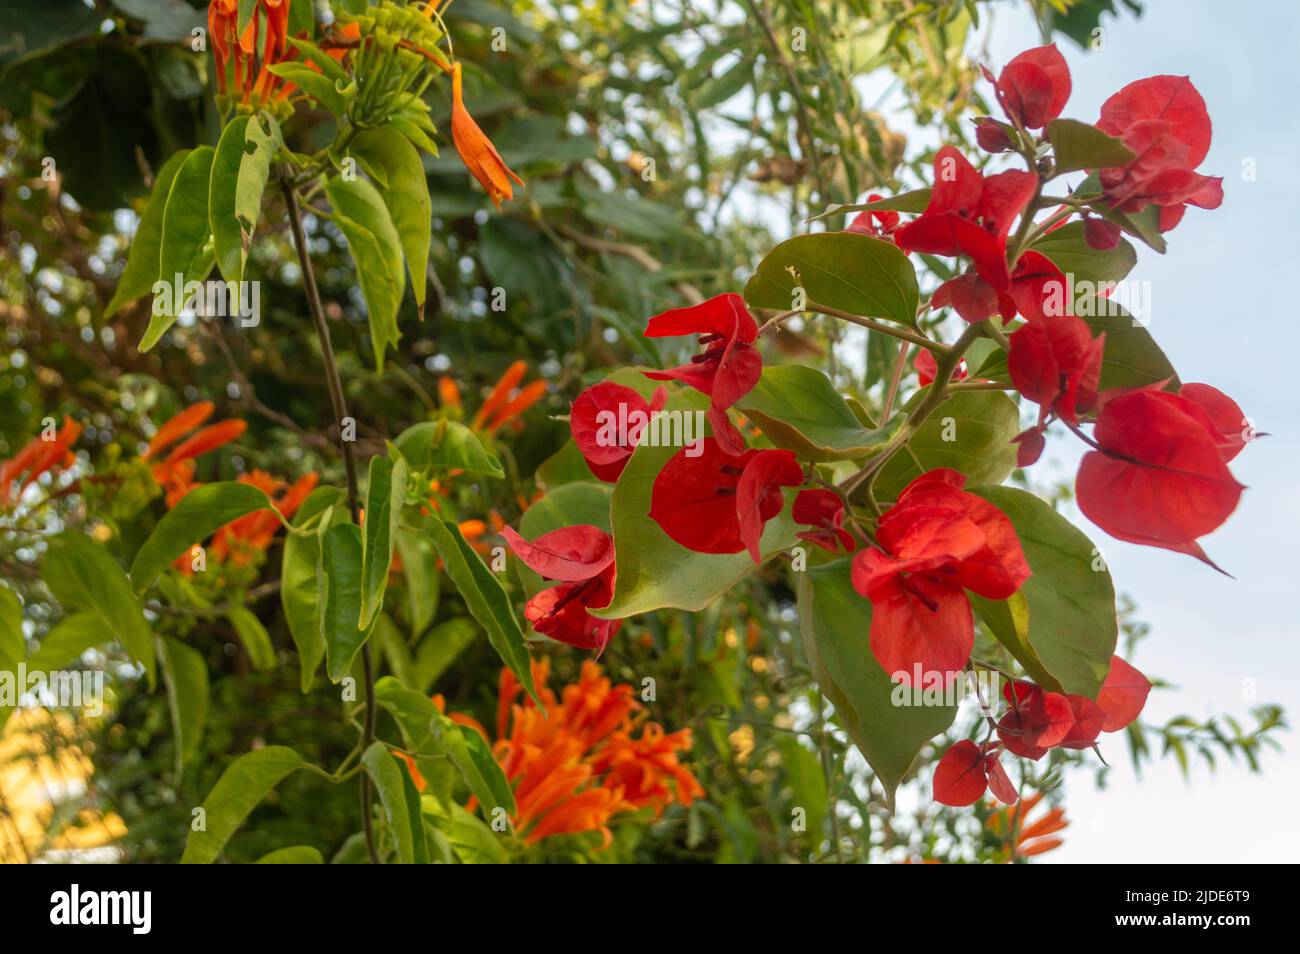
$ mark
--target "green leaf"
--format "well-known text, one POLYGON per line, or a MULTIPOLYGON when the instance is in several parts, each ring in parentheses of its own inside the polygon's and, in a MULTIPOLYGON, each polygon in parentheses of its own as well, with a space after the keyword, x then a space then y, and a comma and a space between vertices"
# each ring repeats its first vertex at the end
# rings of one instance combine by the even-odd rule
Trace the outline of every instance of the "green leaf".
MULTIPOLYGON (((642 444, 634 451, 613 492, 611 517, 618 569, 613 600, 607 608, 590 611, 598 618, 622 618, 670 606, 698 612, 757 568, 745 550, 735 554, 707 554, 692 552, 673 541, 649 515, 653 483, 665 464, 680 448, 642 444)), ((786 505, 781 514, 768 523, 761 540, 761 554, 765 560, 797 544, 796 530, 786 505)), ((666 410, 692 410, 704 407, 702 395, 680 391, 670 394, 666 410)))
POLYGON ((362 757, 362 763, 374 783, 382 805, 389 835, 393 843, 400 864, 415 864, 415 846, 406 799, 402 767, 383 742, 376 740, 366 750, 362 757))
POLYGON ((826 375, 817 369, 799 365, 779 365, 765 368, 758 383, 752 391, 738 402, 738 408, 761 428, 764 435, 776 446, 794 451, 802 458, 820 461, 861 458, 873 452, 887 437, 883 429, 867 430, 826 375))
MULTIPOLYGON (((881 668, 870 649, 871 603, 852 588, 850 557, 796 574, 800 626, 804 649, 817 684, 835 707, 836 715, 879 779, 891 807, 895 792, 924 744, 951 726, 957 707, 947 705, 895 706, 893 681, 881 668)), ((899 691, 910 701, 911 689, 899 691)))
POLYGON ((1050 122, 1047 127, 1047 137, 1053 147, 1055 174, 1088 169, 1098 169, 1125 165, 1135 159, 1135 154, 1118 139, 1107 134, 1092 125, 1075 120, 1060 118, 1050 122))
POLYGON ((207 483, 194 489, 160 519, 153 531, 137 552, 131 568, 131 579, 136 591, 143 594, 170 564, 196 544, 206 539, 219 528, 244 514, 271 507, 271 501, 264 492, 253 485, 234 481, 207 483))
POLYGON ((409 273, 417 307, 423 313, 428 282, 426 277, 431 237, 431 203, 424 167, 417 151, 403 134, 390 126, 381 126, 361 131, 354 139, 349 149, 372 167, 382 171, 387 181, 381 194, 398 234, 409 273))
POLYGON ((104 314, 105 321, 127 304, 150 292, 160 276, 161 246, 164 214, 171 187, 178 171, 190 153, 190 149, 182 149, 172 155, 157 172, 150 197, 129 246, 127 262, 117 286, 104 314))
POLYGON ((753 76, 754 60, 750 56, 742 55, 735 64, 719 76, 711 77, 700 86, 694 97, 694 107, 700 110, 713 108, 723 103, 746 87, 753 76))
POLYGON ((26 655, 26 642, 22 627, 22 605, 15 593, 6 587, 0 585, 0 670, 4 670, 22 661, 26 655))
POLYGON ((361 594, 360 627, 364 629, 370 627, 383 605, 405 495, 408 472, 406 461, 398 454, 395 463, 385 456, 371 457, 366 501, 362 563, 363 586, 361 594))
POLYGON ((251 611, 244 607, 235 607, 228 612, 227 616, 249 656, 255 669, 263 671, 275 668, 277 664, 277 657, 269 634, 263 624, 251 611))
MULTIPOLYGON (((282 555, 280 597, 287 623, 298 652, 300 663, 300 687, 305 694, 310 688, 316 671, 325 655, 325 644, 320 623, 319 598, 317 571, 320 553, 318 532, 314 534, 287 534, 282 555)), ((317 487, 306 499, 295 514, 292 527, 300 530, 319 518, 322 528, 345 516, 331 509, 342 505, 345 496, 341 489, 333 487, 317 487)))
MULTIPOLYGON (((1084 237, 1084 223, 1071 222, 1049 233, 1031 246, 1031 250, 1042 254, 1055 264, 1069 277, 1075 293, 1069 296, 1072 303, 1082 282, 1087 282, 1097 286, 1110 282, 1118 282, 1125 278, 1136 264, 1137 255, 1131 244, 1122 238, 1114 249, 1100 250, 1090 248, 1084 237)), ((1091 291, 1100 291, 1101 287, 1092 287, 1091 291)))
MULTIPOLYGON (((112 639, 112 634, 105 629, 100 613, 90 610, 78 612, 66 617, 58 623, 42 638, 36 651, 27 661, 28 672, 54 672, 76 661, 89 649, 100 646, 112 639)), ((21 656, 14 663, 21 661, 21 656)))
POLYGON ((533 681, 529 656, 522 631, 512 609, 510 599, 502 584, 465 540, 456 524, 434 517, 426 523, 449 576, 464 600, 471 614, 487 631, 490 643, 521 684, 540 705, 533 681))
POLYGON ((1084 196, 1094 197, 1089 204, 1094 211, 1138 238, 1159 253, 1164 254, 1168 246, 1159 229, 1160 207, 1153 204, 1140 212, 1127 214, 1116 211, 1106 202, 1096 197, 1102 192, 1098 174, 1093 171, 1071 194, 1077 197, 1084 196))
POLYGON ((924 212, 929 202, 932 190, 924 188, 901 193, 894 196, 858 204, 847 204, 831 205, 823 212, 809 219, 810 222, 827 218, 832 216, 865 211, 897 211, 912 214, 919 214, 924 212))
POLYGON ((320 626, 326 649, 327 673, 332 682, 338 683, 351 669, 354 658, 373 630, 373 622, 365 629, 359 627, 362 592, 362 541, 360 528, 350 522, 336 524, 325 528, 320 538, 320 554, 317 583, 320 603, 320 626))
MULTIPOLYGON (((325 77, 337 83, 347 84, 351 78, 338 61, 323 51, 314 43, 291 36, 287 40, 304 58, 317 66, 325 77)), ((310 8, 304 3, 303 8, 310 8)))
POLYGON ((570 439, 565 442, 560 449, 545 460, 538 466, 534 476, 538 486, 548 490, 552 490, 566 483, 591 481, 594 476, 574 441, 570 439))
MULTIPOLYGON (((994 391, 960 391, 952 394, 922 424, 904 449, 892 457, 882 470, 874 486, 878 501, 892 501, 910 481, 932 468, 947 467, 965 474, 971 483, 1001 483, 1015 468, 1016 447, 1011 442, 1021 429, 1018 407, 1006 394, 994 391)), ((920 399, 924 391, 914 396, 904 410, 920 399)))
POLYGON ((273 74, 286 80, 320 103, 336 117, 341 117, 348 111, 349 102, 356 96, 356 86, 355 82, 345 84, 339 81, 333 80, 304 63, 292 62, 271 64, 267 69, 273 74))
POLYGON ((206 721, 209 702, 209 677, 205 659, 199 651, 174 638, 166 637, 160 641, 164 678, 176 747, 176 777, 179 782, 184 766, 197 753, 206 721))
MULTIPOLYGON (((164 211, 160 244, 160 264, 156 283, 175 287, 178 274, 182 290, 187 282, 205 280, 215 261, 208 218, 208 197, 210 176, 215 150, 209 146, 200 146, 190 153, 177 171, 171 186, 164 211)), ((150 323, 139 345, 140 352, 149 351, 175 322, 184 305, 185 294, 156 295, 150 323)))
POLYGON ((516 803, 510 784, 483 737, 475 729, 455 723, 448 717, 436 712, 431 724, 432 735, 448 756, 488 815, 497 807, 504 808, 509 815, 516 812, 516 803))
POLYGON ((804 810, 808 845, 819 846, 822 840, 822 825, 826 808, 830 802, 827 791, 826 774, 819 756, 804 745, 800 737, 792 734, 779 733, 775 740, 792 794, 792 806, 804 810))
POLYGON ((769 252, 745 287, 744 296, 751 307, 785 311, 795 306, 794 289, 802 286, 810 301, 861 316, 885 318, 907 326, 915 326, 919 294, 915 272, 907 256, 891 243, 853 232, 826 232, 797 236, 779 244, 769 252))
POLYGON ((227 767, 204 801, 202 818, 204 830, 194 830, 200 818, 193 819, 181 864, 207 864, 215 861, 230 838, 257 804, 287 775, 305 764, 297 752, 287 747, 274 745, 254 750, 239 757, 227 767))
POLYGON ((429 692, 437 680, 465 649, 479 638, 481 631, 477 624, 468 617, 458 617, 439 624, 424 638, 417 649, 414 664, 416 686, 423 692, 429 692))
POLYGON ((224 129, 216 150, 211 172, 208 209, 217 265, 227 281, 241 282, 249 248, 260 217, 262 197, 269 177, 272 160, 283 143, 278 125, 272 117, 264 113, 235 117, 224 129))
POLYGON ((993 632, 1015 656, 1017 644, 1027 644, 1063 691, 1095 698, 1109 670, 1119 634, 1114 586, 1098 550, 1084 533, 1037 496, 1015 488, 978 486, 967 488, 999 508, 1013 523, 1033 575, 1021 587, 1028 613, 1004 612, 984 616, 983 605, 989 601, 974 597, 973 603, 993 632))
POLYGON ((500 840, 491 828, 475 815, 453 803, 448 809, 432 798, 424 798, 423 809, 426 816, 432 818, 437 828, 445 833, 453 848, 458 859, 465 864, 508 864, 510 860, 500 840))
POLYGON ((405 285, 405 267, 398 233, 379 193, 369 181, 359 178, 350 181, 334 176, 326 182, 326 192, 335 211, 334 219, 347 241, 356 269, 357 277, 367 307, 370 331, 377 369, 382 369, 385 349, 400 340, 397 319, 405 285))
POLYGON ((127 577, 109 551, 85 535, 70 531, 51 539, 43 567, 43 576, 48 587, 61 602, 89 610, 98 615, 104 632, 115 636, 133 658, 144 666, 150 687, 154 687, 156 670, 152 633, 141 605, 127 577))
POLYGON ((260 864, 323 864, 324 860, 319 850, 313 846, 300 845, 277 849, 259 858, 255 863, 260 864))
MULTIPOLYGON (((524 513, 519 522, 519 531, 527 540, 533 540, 546 533, 565 527, 579 525, 595 526, 608 533, 611 529, 610 516, 613 489, 610 485, 593 481, 583 481, 562 485, 534 502, 524 513)), ((554 584, 546 581, 519 561, 515 563, 526 592, 529 596, 554 584)))
POLYGON ((504 471, 499 460, 485 449, 477 436, 469 427, 448 419, 418 423, 404 430, 393 442, 413 471, 428 474, 441 474, 454 469, 503 479, 504 471))
POLYGON ((437 565, 436 549, 428 537, 408 528, 399 528, 396 537, 397 550, 400 556, 405 584, 407 622, 413 637, 417 637, 428 628, 436 612, 439 602, 441 577, 437 565))
POLYGON ((400 729, 407 751, 411 753, 426 784, 426 789, 445 805, 450 804, 456 771, 443 748, 432 733, 432 724, 439 714, 431 699, 423 692, 408 688, 393 676, 384 676, 375 685, 375 700, 390 713, 400 729))

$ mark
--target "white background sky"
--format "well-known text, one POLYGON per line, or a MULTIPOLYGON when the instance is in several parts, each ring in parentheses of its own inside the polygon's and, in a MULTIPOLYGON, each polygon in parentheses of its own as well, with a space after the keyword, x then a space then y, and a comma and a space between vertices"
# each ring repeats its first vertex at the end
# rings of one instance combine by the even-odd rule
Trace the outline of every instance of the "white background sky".
MULTIPOLYGON (((1201 171, 1224 176, 1225 203, 1216 211, 1191 210, 1172 234, 1165 257, 1139 246, 1139 264, 1129 278, 1152 282, 1151 330, 1186 381, 1206 381, 1231 394, 1268 437, 1248 447, 1231 467, 1248 489, 1231 521, 1203 542, 1208 554, 1237 578, 1229 580, 1183 555, 1111 541, 1075 513, 1074 518, 1103 546, 1118 587, 1133 594, 1152 629, 1134 663, 1179 687, 1152 694, 1145 715, 1156 722, 1175 715, 1245 714, 1252 703, 1243 693, 1253 683, 1256 702, 1281 702, 1300 721, 1300 625, 1297 614, 1300 531, 1300 401, 1297 397, 1300 339, 1293 288, 1300 273, 1295 241, 1300 221, 1300 106, 1300 3, 1247 0, 1231 4, 1205 0, 1151 0, 1142 18, 1107 19, 1105 51, 1084 53, 1067 40, 1059 44, 1071 66, 1074 87, 1065 115, 1093 122, 1105 97, 1133 79, 1163 73, 1189 76, 1205 98, 1213 124, 1213 144, 1201 171), (1256 182, 1242 181, 1245 159, 1255 160, 1256 182)), ((1122 742, 1107 747, 1114 768, 1107 791, 1097 791, 1083 772, 1068 782, 1066 845, 1044 857, 1043 862, 1291 862, 1300 852, 1300 823, 1293 794, 1300 785, 1300 736, 1284 733, 1284 753, 1266 755, 1263 776, 1222 762, 1216 774, 1199 765, 1185 784, 1171 757, 1136 778, 1122 742)), ((1017 6, 998 7, 991 46, 996 67, 1039 40, 1032 19, 1017 6)), ((1076 447, 1060 440, 1048 453, 1071 470, 1078 455, 1076 447)))

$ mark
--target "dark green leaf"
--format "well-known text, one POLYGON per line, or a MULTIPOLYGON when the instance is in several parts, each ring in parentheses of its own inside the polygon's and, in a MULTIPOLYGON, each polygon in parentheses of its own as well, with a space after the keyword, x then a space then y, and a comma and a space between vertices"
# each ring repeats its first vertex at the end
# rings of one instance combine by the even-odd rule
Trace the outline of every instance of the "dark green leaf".
POLYGON ((1053 147, 1055 174, 1088 169, 1098 169, 1125 165, 1135 159, 1135 154, 1118 139, 1107 134, 1092 125, 1075 120, 1060 118, 1050 122, 1047 127, 1047 137, 1053 147))
POLYGON ((861 458, 873 452, 888 436, 881 430, 872 431, 864 428, 850 406, 820 370, 800 365, 779 365, 765 368, 760 380, 753 390, 738 402, 738 408, 758 425, 764 435, 777 447, 793 450, 802 458, 818 461, 861 458))
POLYGON ((226 769, 203 803, 202 830, 194 828, 201 823, 198 817, 193 820, 181 864, 207 864, 215 861, 230 838, 257 804, 288 774, 304 765, 302 758, 291 748, 274 745, 257 749, 239 757, 226 769))

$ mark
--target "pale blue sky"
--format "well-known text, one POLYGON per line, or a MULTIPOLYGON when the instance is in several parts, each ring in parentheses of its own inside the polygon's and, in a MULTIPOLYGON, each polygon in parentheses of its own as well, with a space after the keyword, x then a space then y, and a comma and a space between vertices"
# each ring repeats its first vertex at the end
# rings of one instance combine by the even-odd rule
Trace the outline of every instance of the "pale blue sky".
MULTIPOLYGON (((1233 397, 1268 437, 1248 447, 1231 466, 1248 489, 1231 521, 1203 542, 1210 556, 1237 578, 1229 580, 1185 556, 1111 541, 1075 514, 1103 548, 1118 586, 1133 594, 1152 629, 1134 662, 1180 687, 1152 694, 1146 714, 1156 721, 1183 712, 1199 717, 1248 710, 1244 689, 1253 684, 1257 702, 1282 702, 1300 720, 1300 647, 1294 550, 1300 537, 1300 502, 1295 491, 1300 465, 1295 335, 1289 289, 1297 274, 1295 237, 1300 211, 1296 164, 1300 145, 1300 4, 1251 0, 1228 5, 1210 0, 1153 0, 1143 17, 1109 21, 1104 52, 1083 53, 1067 41, 1060 44, 1072 68, 1074 89, 1065 115, 1094 121, 1106 96, 1131 80, 1159 73, 1189 75, 1206 100, 1213 123, 1213 145, 1201 171, 1224 176, 1225 203, 1213 213, 1192 209, 1170 238, 1165 257, 1142 247, 1132 279, 1152 282, 1151 330, 1186 381, 1211 382, 1233 397), (1255 160, 1256 182, 1242 181, 1243 160, 1255 160)), ((1042 859, 1060 862, 1292 861, 1300 851, 1300 822, 1291 793, 1300 785, 1300 738, 1285 733, 1286 752, 1266 757, 1263 777, 1226 763, 1214 774, 1199 766, 1185 785, 1171 758, 1135 779, 1122 743, 1108 746, 1114 766, 1109 791, 1097 792, 1083 774, 1070 781, 1066 803, 1072 823, 1064 847, 1042 859)), ((999 7, 990 48, 998 66, 1039 39, 1031 19, 1017 8, 999 7)), ((1061 441, 1053 448, 1055 461, 1073 469, 1078 447, 1061 441)))

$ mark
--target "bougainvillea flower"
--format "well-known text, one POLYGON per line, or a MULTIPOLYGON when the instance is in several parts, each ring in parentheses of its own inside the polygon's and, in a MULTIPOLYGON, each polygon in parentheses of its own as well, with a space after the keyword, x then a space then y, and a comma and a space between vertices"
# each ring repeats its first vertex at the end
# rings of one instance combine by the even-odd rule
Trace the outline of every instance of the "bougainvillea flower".
POLYGON ((536 632, 578 648, 602 651, 621 626, 622 621, 598 619, 587 611, 608 606, 613 596, 616 570, 612 537, 590 524, 559 528, 542 535, 530 543, 511 528, 505 526, 500 532, 520 561, 545 579, 560 581, 558 585, 542 590, 529 599, 525 606, 525 616, 536 632))
POLYGON ((932 785, 933 798, 939 803, 956 807, 961 807, 976 803, 988 789, 1000 800, 1008 804, 1014 803, 1018 796, 1002 765, 998 754, 969 740, 962 740, 950 747, 936 767, 932 785))
POLYGON ((1117 225, 1098 216, 1089 216, 1085 218, 1084 234, 1085 240, 1089 247, 1099 250, 1109 250, 1115 248, 1119 243, 1122 236, 1122 229, 1117 225))
POLYGON ((1031 683, 1022 681, 1004 684, 1003 695, 1011 705, 997 725, 998 735, 1004 746, 1013 754, 1033 760, 1039 760, 1048 749, 1062 743, 1070 733, 1075 723, 1074 709, 1069 699, 1063 694, 1045 690, 1031 683))
POLYGON ((1090 411, 1096 405, 1105 339, 1104 333, 1094 339, 1087 323, 1082 319, 1071 315, 1029 321, 1010 336, 1008 359, 1008 369, 1012 382, 1022 395, 1040 405, 1039 427, 1054 413, 1069 424, 1077 424, 1078 414, 1090 411))
POLYGON ((963 490, 965 476, 948 469, 935 469, 913 480, 879 521, 876 534, 878 547, 860 551, 853 561, 852 578, 856 591, 871 601, 873 610, 870 634, 871 650, 886 673, 901 674, 909 683, 915 665, 925 672, 944 672, 950 680, 968 661, 974 637, 970 605, 965 588, 991 599, 1009 598, 1031 574, 1014 528, 1007 516, 987 501, 963 490))
POLYGON ((1207 155, 1211 139, 1211 123, 1202 97, 1187 77, 1163 75, 1139 80, 1124 87, 1103 104, 1097 129, 1121 139, 1136 157, 1124 166, 1101 170, 1100 179, 1106 198, 1117 211, 1133 213, 1153 204, 1160 207, 1159 228, 1166 232, 1180 221, 1188 203, 1212 210, 1222 203, 1222 178, 1202 176, 1194 171, 1207 155))
POLYGON ((1203 421, 1212 434, 1217 435, 1216 443, 1225 463, 1231 462, 1240 452, 1253 435, 1253 429, 1237 403, 1217 389, 1209 385, 1200 383, 1189 383, 1181 386, 1178 396, 1195 404, 1205 415, 1203 421))
POLYGON ((318 474, 310 473, 290 484, 259 469, 239 476, 238 481, 260 488, 271 500, 276 511, 266 508, 245 514, 218 529, 212 539, 210 554, 213 560, 238 566, 247 565, 268 548, 281 526, 281 518, 289 520, 318 483, 318 474))
MULTIPOLYGON (((938 370, 936 360, 931 350, 922 348, 918 352, 913 362, 918 376, 919 387, 926 387, 933 383, 938 370)), ((965 359, 961 358, 951 378, 952 381, 960 381, 968 378, 968 370, 965 359)))
POLYGON ((833 553, 843 552, 850 553, 856 549, 856 540, 843 526, 845 511, 843 499, 833 491, 823 488, 816 488, 800 492, 796 497, 792 510, 792 518, 795 523, 814 526, 815 530, 797 532, 798 537, 833 553))
POLYGON ((669 310, 651 318, 644 334, 651 338, 698 334, 705 350, 693 357, 689 363, 672 369, 644 372, 651 380, 677 380, 710 397, 709 419, 714 435, 729 453, 738 454, 744 449, 744 440, 727 417, 726 410, 753 389, 762 374, 762 357, 754 345, 757 335, 757 325, 740 295, 728 292, 692 306, 669 310))
POLYGON ((1222 437, 1201 406, 1188 398, 1161 391, 1159 384, 1137 389, 1103 394, 1092 441, 1097 448, 1084 456, 1076 480, 1077 505, 1088 518, 1117 539, 1188 553, 1210 564, 1197 539, 1219 527, 1236 508, 1243 488, 1229 472, 1218 444, 1222 437))
POLYGON ((1096 702, 1080 695, 1070 694, 1066 696, 1071 708, 1074 722, 1068 733, 1059 743, 1062 748, 1085 749, 1094 745, 1098 736, 1103 729, 1107 716, 1105 710, 1096 702))
POLYGON ((1028 467, 1037 462, 1045 448, 1045 439, 1042 427, 1035 426, 1025 430, 1012 439, 1012 443, 1017 444, 1016 466, 1020 468, 1028 467))
POLYGON ((0 463, 0 506, 7 507, 44 474, 56 466, 70 466, 76 458, 70 449, 82 433, 82 426, 65 414, 62 424, 56 430, 51 440, 46 440, 39 436, 30 441, 13 458, 0 463), (11 497, 11 484, 21 476, 23 477, 16 494, 11 497))
POLYGON ((1110 669, 1098 695, 1097 704, 1106 715, 1100 730, 1107 732, 1113 732, 1125 728, 1139 716, 1144 707, 1151 688, 1151 683, 1140 671, 1118 656, 1113 656, 1110 669))
POLYGON ((461 63, 452 64, 452 111, 451 122, 453 143, 466 167, 487 192, 494 205, 499 209, 503 201, 511 199, 513 195, 512 179, 515 184, 524 185, 524 181, 508 167, 493 144, 483 132, 464 105, 463 99, 461 63))
POLYGON ((631 388, 609 381, 604 381, 591 386, 581 393, 572 405, 569 421, 574 442, 592 473, 603 481, 616 482, 640 440, 653 414, 663 408, 668 395, 664 387, 657 388, 649 402, 631 388))
POLYGON ((1009 864, 1017 858, 1030 857, 1052 850, 1063 844, 1063 839, 1052 836, 1068 827, 1063 808, 1053 808, 1040 818, 1030 822, 1027 817, 1044 799, 1043 793, 1038 792, 1022 800, 1016 805, 993 812, 985 822, 985 828, 989 833, 1009 841, 1014 837, 1001 860, 1009 864))
POLYGON ((1067 316, 1073 313, 1073 303, 1066 300, 1065 292, 1068 287, 1065 276, 1057 265, 1041 254, 1030 250, 1021 255, 1011 276, 1007 296, 1014 305, 1015 311, 1029 319, 1067 316))
POLYGON ((1072 84, 1068 67, 1064 58, 1053 44, 1024 51, 1008 62, 994 83, 998 100, 1008 118, 1019 122, 1028 129, 1041 128, 1060 114, 1069 98, 1072 84))
POLYGON ((1015 144, 1005 125, 987 116, 975 120, 975 133, 977 145, 987 152, 996 154, 1010 151, 1015 148, 1015 144))
MULTIPOLYGON (((1007 237, 1015 220, 1027 207, 1038 185, 1037 176, 1032 172, 1008 171, 985 177, 955 148, 946 145, 935 154, 934 183, 926 210, 918 218, 896 230, 895 240, 901 250, 939 255, 966 255, 974 264, 978 275, 998 296, 1005 317, 1015 305, 1004 297, 1010 286, 1010 275, 1006 260, 1007 237)), ((967 288, 958 295, 959 300, 986 301, 988 294, 967 288)))
POLYGON ((932 308, 951 307, 961 318, 969 323, 975 323, 986 319, 997 313, 1001 306, 997 290, 974 271, 968 271, 942 283, 931 296, 930 304, 932 308))
POLYGON ((677 543, 695 552, 725 554, 748 549, 757 563, 760 558, 758 542, 765 524, 780 513, 785 501, 780 488, 802 484, 803 475, 792 452, 779 450, 750 450, 738 455, 728 454, 716 438, 702 439, 696 456, 693 448, 684 448, 669 459, 653 483, 650 516, 677 543))
MULTIPOLYGON (((864 210, 856 215, 852 222, 847 226, 846 231, 859 233, 887 241, 892 241, 892 233, 899 227, 900 217, 898 211, 884 210, 864 210)), ((881 195, 873 193, 868 195, 868 203, 883 200, 881 195)))

